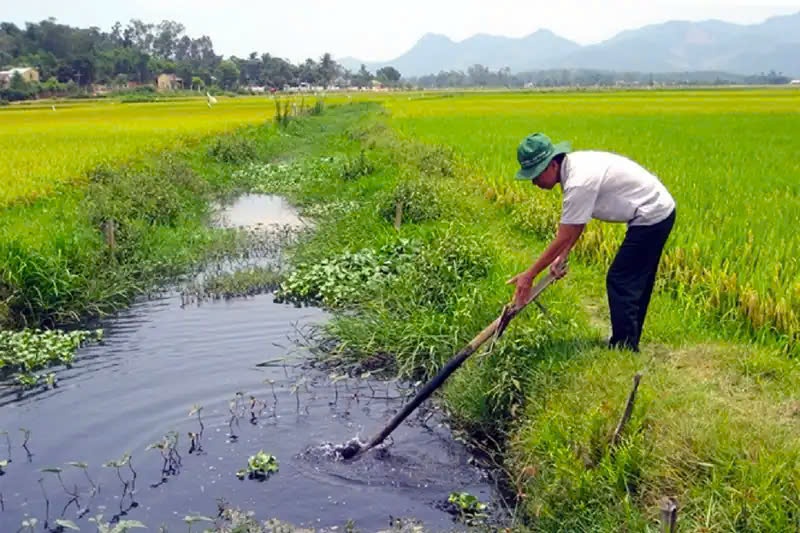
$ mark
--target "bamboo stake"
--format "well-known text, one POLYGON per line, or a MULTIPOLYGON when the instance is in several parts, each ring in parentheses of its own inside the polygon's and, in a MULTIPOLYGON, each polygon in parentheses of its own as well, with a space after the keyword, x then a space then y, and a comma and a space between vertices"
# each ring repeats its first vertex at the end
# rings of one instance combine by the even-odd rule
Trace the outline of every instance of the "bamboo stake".
POLYGON ((402 222, 403 206, 401 201, 397 201, 396 204, 394 224, 395 229, 399 231, 402 222))
POLYGON ((616 447, 619 443, 623 429, 631 417, 639 384, 642 376, 641 373, 637 373, 633 379, 633 387, 628 397, 623 414, 619 421, 612 438, 611 445, 612 447, 616 447))
POLYGON ((662 498, 660 510, 661 512, 661 520, 664 533, 673 533, 676 531, 677 521, 677 501, 672 498, 662 498))

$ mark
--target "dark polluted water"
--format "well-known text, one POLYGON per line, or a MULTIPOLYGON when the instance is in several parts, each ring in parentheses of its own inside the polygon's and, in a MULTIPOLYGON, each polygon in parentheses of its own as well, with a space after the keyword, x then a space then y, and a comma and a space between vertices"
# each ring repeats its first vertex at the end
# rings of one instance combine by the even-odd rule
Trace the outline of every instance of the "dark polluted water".
POLYGON ((344 378, 312 367, 304 339, 329 317, 319 309, 275 304, 271 295, 183 306, 179 293, 170 293, 158 299, 141 302, 100 325, 105 331, 104 343, 81 348, 73 368, 59 370, 57 388, 19 394, 8 385, 0 389, 0 431, 8 431, 8 439, 0 435, 0 456, 12 459, 0 477, 0 531, 17 531, 24 519, 37 518, 37 532, 59 519, 71 520, 85 532, 97 529, 88 519, 102 513, 104 522, 120 519, 139 520, 155 532, 163 524, 171 531, 185 530, 184 516, 216 516, 220 498, 233 506, 253 511, 259 520, 275 518, 300 526, 319 528, 340 527, 351 519, 361 531, 385 530, 391 518, 416 517, 431 531, 464 529, 436 506, 452 491, 469 491, 482 501, 496 503, 493 486, 482 471, 469 464, 469 455, 434 414, 419 412, 394 432, 392 444, 382 453, 370 453, 351 463, 334 460, 326 443, 341 444, 358 435, 364 440, 389 420, 412 392, 404 384, 352 377, 344 378), (251 456, 262 450, 276 457, 280 469, 264 481, 235 477, 251 456), (147 447, 165 439, 178 439, 173 451, 147 447), (122 458, 130 453, 131 461, 118 469, 108 463, 122 458), (21 427, 31 432, 25 449, 21 427), (70 462, 86 463, 89 467, 69 466, 70 462), (61 467, 60 474, 41 470, 61 467))

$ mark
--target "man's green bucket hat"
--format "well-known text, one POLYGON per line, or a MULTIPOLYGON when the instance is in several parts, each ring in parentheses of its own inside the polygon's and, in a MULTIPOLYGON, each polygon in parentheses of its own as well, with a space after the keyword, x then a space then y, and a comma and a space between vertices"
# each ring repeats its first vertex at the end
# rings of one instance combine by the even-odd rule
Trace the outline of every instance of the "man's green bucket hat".
POLYGON ((530 180, 539 176, 547 167, 551 161, 556 155, 568 153, 572 150, 569 142, 561 142, 554 145, 548 136, 542 133, 533 133, 522 140, 518 147, 517 156, 521 167, 514 178, 521 180, 530 180))

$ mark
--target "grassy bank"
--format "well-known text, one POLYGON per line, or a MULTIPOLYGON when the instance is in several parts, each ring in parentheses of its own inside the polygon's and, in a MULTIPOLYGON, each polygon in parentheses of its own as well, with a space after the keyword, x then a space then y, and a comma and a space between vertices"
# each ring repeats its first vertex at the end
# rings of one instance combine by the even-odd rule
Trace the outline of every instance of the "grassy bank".
MULTIPOLYGON (((680 505, 680 524, 690 530, 780 530, 796 527, 800 509, 796 415, 797 365, 783 354, 780 339, 763 339, 759 345, 734 339, 719 320, 661 287, 653 302, 642 355, 608 351, 601 346, 608 331, 601 266, 588 261, 575 264, 569 277, 547 291, 543 299, 549 314, 528 308, 490 353, 477 355, 453 376, 441 394, 455 424, 479 445, 504 451, 502 462, 511 492, 517 495, 517 528, 539 530, 640 530, 657 528, 660 500, 673 497, 680 505), (611 439, 636 372, 644 373, 632 416, 615 446, 611 439)), ((341 311, 326 329, 336 342, 331 355, 354 362, 367 358, 406 377, 427 378, 497 315, 512 293, 505 280, 529 264, 535 251, 543 247, 541 223, 485 196, 485 182, 474 179, 475 169, 448 149, 397 136, 381 113, 347 106, 326 117, 350 115, 353 121, 315 153, 284 165, 250 165, 244 172, 258 190, 286 194, 317 220, 315 235, 294 251, 295 270, 277 293, 285 300, 313 301, 341 311), (395 229, 397 203, 402 204, 402 223, 395 229)))

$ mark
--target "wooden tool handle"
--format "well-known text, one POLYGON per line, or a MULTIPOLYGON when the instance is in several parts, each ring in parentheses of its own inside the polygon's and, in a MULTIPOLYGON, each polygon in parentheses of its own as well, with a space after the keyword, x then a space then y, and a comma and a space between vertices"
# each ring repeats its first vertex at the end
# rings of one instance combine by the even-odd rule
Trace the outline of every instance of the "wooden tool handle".
MULTIPOLYGON (((499 325, 506 324, 525 307, 505 306, 502 314, 483 330, 465 347, 458 353, 421 389, 417 392, 416 396, 398 412, 382 431, 376 435, 358 453, 362 453, 381 443, 398 426, 425 400, 472 354, 485 342, 495 334, 499 325)), ((526 306, 534 300, 551 284, 558 279, 549 271, 532 289, 531 294, 525 305, 526 306)))

